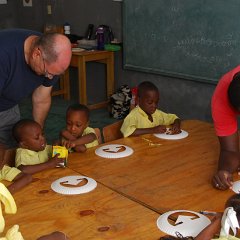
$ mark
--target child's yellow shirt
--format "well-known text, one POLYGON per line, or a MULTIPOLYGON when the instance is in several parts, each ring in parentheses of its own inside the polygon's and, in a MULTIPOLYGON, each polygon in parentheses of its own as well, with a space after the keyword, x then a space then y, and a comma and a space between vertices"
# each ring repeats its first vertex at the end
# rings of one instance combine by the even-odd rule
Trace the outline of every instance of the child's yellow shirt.
POLYGON ((16 150, 15 165, 17 167, 21 165, 34 165, 42 163, 47 162, 50 156, 51 158, 52 154, 52 147, 51 145, 47 145, 43 151, 40 151, 38 152, 22 148, 19 148, 16 150))
POLYGON ((157 109, 156 110, 152 115, 153 121, 152 123, 148 118, 148 115, 138 106, 137 106, 128 114, 124 120, 123 125, 122 123, 121 131, 124 137, 128 137, 129 136, 138 128, 152 128, 160 125, 164 125, 165 126, 173 124, 176 119, 178 119, 178 118, 175 114, 171 114, 165 113, 157 109))
MULTIPOLYGON (((89 127, 88 127, 84 129, 82 136, 92 133, 94 133, 96 136, 95 130, 93 128, 89 127)), ((89 143, 85 144, 85 146, 87 149, 95 146, 99 145, 99 143, 97 139, 97 137, 94 141, 89 143)), ((68 150, 71 152, 74 151, 72 148, 68 150)), ((65 141, 65 138, 61 138, 64 139, 65 141)))
POLYGON ((17 175, 21 173, 22 172, 18 169, 14 167, 10 167, 6 165, 4 165, 2 169, 0 171, 0 180, 6 180, 11 182, 17 175))

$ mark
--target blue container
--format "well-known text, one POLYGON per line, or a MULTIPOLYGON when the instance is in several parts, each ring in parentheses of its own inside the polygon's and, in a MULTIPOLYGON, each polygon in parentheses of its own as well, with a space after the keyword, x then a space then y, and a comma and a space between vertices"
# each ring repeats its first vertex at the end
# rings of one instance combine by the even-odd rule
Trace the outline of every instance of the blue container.
POLYGON ((104 31, 103 27, 98 27, 96 34, 97 34, 97 49, 100 50, 104 50, 104 31))

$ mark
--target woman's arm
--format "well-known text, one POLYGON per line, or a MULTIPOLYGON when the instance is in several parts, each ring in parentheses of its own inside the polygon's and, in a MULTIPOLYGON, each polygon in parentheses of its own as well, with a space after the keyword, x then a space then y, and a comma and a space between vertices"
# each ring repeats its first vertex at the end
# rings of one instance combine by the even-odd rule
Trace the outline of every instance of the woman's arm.
POLYGON ((218 137, 220 145, 220 152, 219 156, 218 169, 216 173, 213 178, 212 183, 214 187, 221 190, 225 190, 232 186, 233 179, 232 178, 232 174, 238 170, 239 164, 240 155, 239 152, 239 139, 238 132, 237 132, 229 136, 219 137, 218 137))

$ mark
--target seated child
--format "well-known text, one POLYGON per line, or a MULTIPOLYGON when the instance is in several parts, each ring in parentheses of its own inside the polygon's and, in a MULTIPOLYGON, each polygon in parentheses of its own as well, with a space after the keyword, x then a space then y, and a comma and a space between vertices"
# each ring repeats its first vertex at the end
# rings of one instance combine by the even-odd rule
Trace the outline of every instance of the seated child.
POLYGON ((7 150, 3 147, 1 147, 2 149, 0 159, 0 183, 3 179, 4 180, 11 182, 14 182, 7 186, 8 189, 12 194, 16 192, 32 181, 32 176, 29 174, 21 172, 20 170, 14 167, 12 167, 8 166, 6 162, 4 160, 5 154, 7 150))
POLYGON ((157 87, 151 82, 146 81, 139 84, 138 88, 137 97, 138 106, 135 107, 125 118, 121 128, 121 131, 124 137, 132 136, 136 136, 145 134, 164 133, 166 130, 166 126, 171 125, 171 134, 176 134, 181 132, 180 125, 180 119, 174 114, 168 114, 161 111, 157 109, 158 104, 159 100, 159 92, 157 87))
POLYGON ((74 104, 70 106, 69 106, 66 113, 66 129, 62 130, 60 134, 62 145, 66 147, 67 148, 72 148, 74 151, 79 152, 85 152, 87 148, 93 147, 98 145, 98 141, 95 132, 93 128, 88 127, 89 119, 89 110, 87 106, 80 104, 74 104))
POLYGON ((33 120, 26 119, 22 119, 15 124, 13 128, 13 135, 17 142, 19 146, 16 151, 15 164, 16 167, 26 173, 33 174, 50 168, 54 168, 64 163, 64 159, 56 157, 59 155, 52 156, 52 146, 46 144, 46 140, 41 127, 38 123, 33 120))
MULTIPOLYGON (((195 238, 191 237, 183 237, 177 238, 179 237, 165 236, 160 238, 160 240, 174 240, 178 239, 187 240, 210 240, 214 239, 225 240, 235 240, 240 239, 234 236, 233 236, 229 233, 222 230, 225 226, 226 228, 225 223, 222 223, 222 215, 221 213, 217 213, 210 224, 198 234, 195 238), (219 234, 220 231, 220 237, 215 238, 215 236, 219 234), (227 237, 226 234, 230 234, 227 237)), ((234 195, 230 197, 227 201, 225 205, 226 208, 232 207, 236 214, 237 221, 240 226, 240 194, 234 194, 234 195)), ((227 223, 230 224, 229 219, 227 219, 227 223)))

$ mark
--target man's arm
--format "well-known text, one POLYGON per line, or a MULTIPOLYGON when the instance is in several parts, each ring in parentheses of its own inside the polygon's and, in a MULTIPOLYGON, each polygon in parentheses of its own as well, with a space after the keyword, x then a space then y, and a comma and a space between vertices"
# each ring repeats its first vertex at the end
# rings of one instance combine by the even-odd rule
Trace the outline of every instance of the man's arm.
POLYGON ((32 112, 34 120, 39 123, 43 128, 44 124, 44 123, 50 108, 51 104, 51 95, 52 87, 45 87, 41 85, 41 86, 36 89, 35 90, 32 95, 32 102, 33 108, 32 112))
POLYGON ((238 170, 239 164, 239 139, 238 132, 237 132, 229 136, 219 137, 218 137, 220 145, 220 152, 218 166, 218 170, 216 174, 214 175, 213 180, 212 182, 214 187, 218 189, 225 190, 232 186, 232 174, 238 170))

